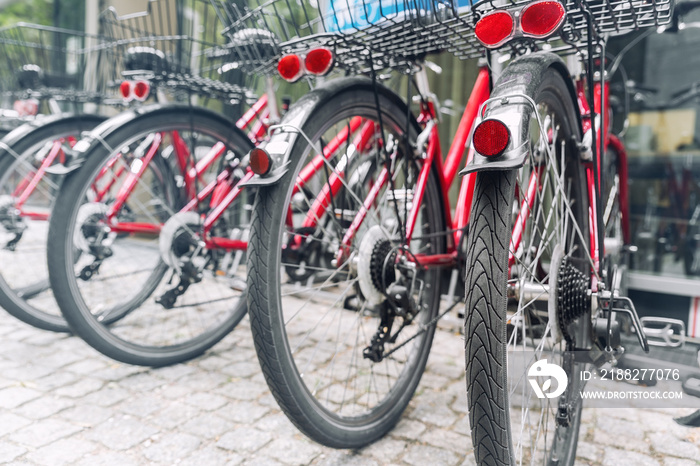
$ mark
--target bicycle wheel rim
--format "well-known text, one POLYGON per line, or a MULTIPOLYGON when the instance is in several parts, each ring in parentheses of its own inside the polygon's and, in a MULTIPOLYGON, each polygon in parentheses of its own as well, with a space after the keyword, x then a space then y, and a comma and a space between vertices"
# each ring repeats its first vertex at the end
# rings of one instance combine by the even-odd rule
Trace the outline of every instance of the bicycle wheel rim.
MULTIPOLYGON (((115 160, 115 153, 103 154, 98 163, 88 166, 77 189, 71 196, 73 203, 66 224, 62 263, 66 268, 68 294, 61 303, 67 318, 85 340, 106 355, 128 363, 156 366, 170 364, 194 357, 224 337, 245 315, 244 290, 232 286, 233 276, 214 270, 209 259, 203 259, 208 250, 199 248, 198 264, 203 265, 202 276, 167 306, 157 301, 182 282, 175 269, 190 251, 186 244, 181 256, 165 259, 161 250, 162 236, 167 229, 172 235, 170 245, 182 234, 196 234, 200 227, 200 217, 194 212, 181 215, 178 211, 186 198, 173 172, 175 131, 188 146, 195 159, 190 160, 189 170, 219 142, 225 143, 218 162, 211 165, 194 186, 198 191, 211 181, 223 164, 223 156, 229 153, 240 159, 243 153, 226 134, 228 124, 201 122, 194 126, 176 113, 172 119, 154 117, 148 127, 131 131, 118 145, 119 160, 105 173, 105 167, 115 160), (138 180, 135 188, 115 218, 120 225, 131 222, 158 225, 160 233, 127 232, 109 233, 112 238, 104 242, 113 250, 99 267, 95 276, 85 281, 77 277, 96 257, 84 249, 75 266, 66 266, 74 261, 74 252, 84 247, 85 231, 104 224, 104 217, 138 160, 126 148, 153 148, 155 134, 162 135, 156 154, 138 180), (111 176, 119 173, 123 176, 103 196, 104 202, 94 201, 95 192, 103 192, 111 176), (132 293, 124 283, 125 278, 136 284, 136 291, 132 293), (117 295, 113 302, 107 302, 110 293, 117 295)), ((244 194, 220 220, 233 220, 247 202, 244 194)), ((237 267, 238 281, 242 282, 245 268, 237 267)), ((208 197, 199 207, 206 210, 209 201, 208 197)), ((217 223, 212 231, 221 234, 217 223)))
MULTIPOLYGON (((275 291, 272 296, 266 297, 270 311, 266 316, 266 307, 258 303, 258 294, 249 295, 253 327, 256 328, 258 320, 269 318, 271 335, 264 336, 276 349, 279 359, 266 358, 267 345, 256 339, 256 347, 263 366, 274 364, 274 375, 266 373, 269 384, 286 413, 305 433, 321 443, 337 447, 359 446, 375 440, 393 426, 410 399, 422 373, 434 330, 434 326, 410 343, 415 351, 407 368, 400 372, 389 372, 387 385, 380 395, 376 396, 377 388, 372 388, 371 400, 350 405, 342 403, 348 391, 354 390, 346 382, 354 377, 347 376, 348 366, 355 375, 355 365, 371 362, 361 353, 378 329, 377 321, 366 325, 366 333, 357 337, 360 324, 342 326, 343 314, 355 323, 364 319, 373 319, 362 308, 362 297, 356 306, 342 294, 352 291, 356 274, 342 264, 350 264, 345 258, 333 266, 333 254, 323 247, 331 242, 322 238, 313 241, 322 244, 318 249, 326 254, 322 267, 313 264, 319 277, 316 287, 337 288, 324 309, 315 314, 327 320, 299 324, 298 330, 294 328, 295 323, 303 321, 302 314, 312 310, 311 299, 324 300, 317 291, 313 297, 294 292, 285 269, 300 264, 291 262, 291 253, 275 246, 263 260, 269 263, 268 284, 264 285, 275 291), (346 369, 343 378, 347 385, 334 385, 330 372, 332 364, 346 369), (338 349, 343 338, 352 339, 347 352, 338 349), (332 341, 321 351, 319 341, 332 341), (345 310, 345 304, 361 311, 345 310), (356 344, 355 340, 364 340, 364 345, 356 344), (334 278, 342 284, 331 283, 334 278), (275 374, 282 371, 281 378, 275 374), (345 273, 341 278, 339 270, 345 273)), ((259 203, 265 204, 265 198, 286 200, 281 208, 284 212, 293 200, 302 206, 300 218, 294 225, 298 227, 311 209, 313 203, 338 164, 337 160, 323 164, 318 172, 324 179, 305 192, 301 189, 293 195, 295 178, 315 155, 305 143, 303 148, 292 150, 292 167, 287 179, 281 182, 282 187, 260 195, 259 203)), ((376 119, 376 109, 371 98, 365 101, 357 97, 347 108, 336 103, 332 118, 322 112, 311 129, 305 125, 305 134, 313 141, 323 140, 325 145, 350 124, 353 117, 376 119)), ((284 219, 262 227, 270 232, 272 245, 293 245, 301 230, 288 231, 284 219)), ((332 209, 337 220, 331 220, 335 226, 344 218, 349 224, 362 193, 358 192, 344 198, 350 204, 344 209, 340 198, 332 209)), ((401 112, 382 114, 385 132, 402 131, 401 112)), ((433 292, 429 316, 421 314, 420 319, 429 319, 437 313, 439 293, 433 292)), ((442 224, 442 207, 435 206, 432 228, 442 224)), ((375 162, 374 153, 369 159, 374 175, 380 170, 383 159, 379 157, 375 162)), ((349 173, 344 178, 343 189, 352 192, 351 181, 361 179, 349 173)), ((345 160, 342 165, 349 170, 361 171, 362 163, 345 160)), ((439 196, 436 183, 430 182, 430 194, 426 194, 426 199, 435 199, 439 196)), ((435 249, 440 251, 442 239, 434 236, 435 249)), ((249 288, 260 287, 254 279, 249 278, 249 288)), ((260 266, 252 263, 253 274, 259 274, 260 266)), ((359 186, 367 186, 373 178, 369 176, 359 186)), ((313 288, 313 276, 308 285, 298 285, 302 288, 313 288)), ((370 221, 366 222, 362 235, 369 230, 370 221)), ((429 281, 437 280, 437 273, 433 271, 429 281)), ((372 375, 372 367, 367 367, 368 380, 372 375)), ((353 153, 363 152, 353 145, 353 153)), ((402 187, 395 185, 394 189, 398 194, 402 187)), ((401 338, 413 331, 410 327, 401 338)), ((333 233, 327 232, 327 238, 334 237, 333 233)), ((321 215, 311 219, 322 221, 321 215)), ((286 216, 273 214, 274 219, 286 216)), ((347 154, 345 147, 340 153, 347 154)), ((261 209, 256 204, 256 213, 261 209)), ((417 248, 420 240, 416 239, 417 248)))

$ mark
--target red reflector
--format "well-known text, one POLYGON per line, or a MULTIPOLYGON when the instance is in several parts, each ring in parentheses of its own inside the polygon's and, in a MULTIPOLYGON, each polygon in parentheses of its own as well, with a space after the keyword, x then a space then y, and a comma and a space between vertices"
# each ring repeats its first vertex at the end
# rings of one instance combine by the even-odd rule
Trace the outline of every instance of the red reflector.
POLYGON ((131 83, 128 81, 124 81, 120 84, 119 89, 120 93, 124 99, 128 99, 130 98, 131 90, 131 83))
POLYGON ((480 154, 487 157, 495 157, 501 155, 509 144, 509 132, 506 126, 500 120, 485 120, 477 126, 474 132, 473 139, 473 144, 476 151, 480 154))
POLYGON ((514 23, 510 14, 504 11, 496 11, 481 18, 477 23, 475 27, 475 33, 477 38, 487 47, 496 47, 501 45, 513 34, 514 23))
POLYGON ((547 0, 533 3, 525 7, 522 11, 520 19, 520 24, 523 34, 540 38, 546 37, 556 31, 562 23, 566 15, 563 5, 556 1, 547 0))
POLYGON ((251 170, 256 174, 262 176, 268 174, 272 166, 272 162, 270 156, 264 149, 260 148, 254 148, 249 154, 249 162, 251 170))
POLYGON ((133 90, 134 96, 139 100, 145 100, 148 96, 150 90, 150 86, 147 82, 143 81, 139 81, 134 84, 133 90))
POLYGON ((332 51, 326 48, 316 48, 308 52, 305 58, 305 66, 307 71, 312 74, 320 76, 327 74, 331 69, 334 63, 334 59, 332 51))
POLYGON ((296 54, 284 55, 279 61, 277 69, 281 77, 287 81, 293 82, 299 79, 303 74, 301 59, 296 54))

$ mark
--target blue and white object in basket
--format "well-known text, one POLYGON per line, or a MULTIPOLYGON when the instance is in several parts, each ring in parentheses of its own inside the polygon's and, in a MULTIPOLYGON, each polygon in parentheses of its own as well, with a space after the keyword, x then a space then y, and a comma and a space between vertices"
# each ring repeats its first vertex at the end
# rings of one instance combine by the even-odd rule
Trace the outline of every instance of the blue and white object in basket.
POLYGON ((436 14, 442 19, 449 17, 454 4, 456 3, 459 14, 468 10, 474 1, 466 0, 326 0, 327 5, 325 17, 326 27, 329 32, 350 32, 363 29, 372 26, 380 26, 384 21, 393 23, 407 19, 418 19, 422 22, 428 21, 436 15, 432 10, 442 9, 436 14))

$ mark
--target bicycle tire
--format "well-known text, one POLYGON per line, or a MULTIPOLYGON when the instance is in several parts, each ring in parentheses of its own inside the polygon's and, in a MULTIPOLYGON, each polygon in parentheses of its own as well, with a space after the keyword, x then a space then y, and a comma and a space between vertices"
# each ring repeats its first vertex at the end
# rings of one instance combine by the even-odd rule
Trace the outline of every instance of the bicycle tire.
MULTIPOLYGON (((468 239, 465 317, 465 348, 469 420, 477 464, 505 465, 529 463, 574 464, 582 403, 578 396, 580 365, 560 363, 567 370, 568 384, 565 394, 571 400, 571 409, 567 411, 568 427, 556 422, 556 402, 532 397, 526 382, 529 364, 546 356, 555 358, 565 341, 557 342, 552 333, 553 323, 535 298, 524 298, 526 286, 549 281, 550 289, 568 284, 551 273, 565 264, 564 257, 572 259, 567 265, 588 276, 591 265, 585 258, 584 251, 588 236, 587 220, 588 206, 583 165, 571 141, 581 137, 572 98, 561 73, 551 66, 540 71, 539 86, 533 96, 545 126, 545 134, 552 134, 549 149, 544 146, 534 118, 530 120, 531 152, 525 166, 519 170, 479 172, 477 177, 468 239), (538 177, 539 188, 523 232, 523 241, 509 266, 509 252, 515 217, 525 199, 530 175, 536 171, 538 157, 548 150, 553 156, 545 157, 544 173, 538 177), (509 300, 509 292, 523 290, 518 301, 509 300), (527 347, 528 341, 535 347, 531 355, 527 347), (544 346, 552 344, 552 352, 544 351, 544 346), (542 419, 555 418, 551 426, 542 419), (540 425, 526 427, 532 419, 540 425), (556 254, 556 240, 562 251, 556 254), (546 431, 554 425, 554 434, 546 431), (565 208, 564 198, 571 208, 565 208)), ((558 327, 561 334, 565 331, 585 347, 583 331, 590 322, 590 310, 584 310, 585 315, 558 327)))
MULTIPOLYGON (((217 288, 200 291, 195 282, 178 301, 166 304, 161 300, 176 282, 174 265, 167 265, 159 250, 161 234, 179 235, 182 229, 188 231, 192 215, 179 216, 176 212, 187 199, 175 177, 172 135, 176 130, 195 156, 219 142, 225 145, 220 160, 211 170, 220 168, 227 151, 239 161, 252 147, 252 143, 227 119, 205 109, 186 106, 150 106, 115 117, 114 122, 107 122, 101 135, 90 138, 93 142, 84 155, 85 163, 66 178, 49 232, 55 240, 48 252, 49 274, 59 306, 74 332, 94 348, 109 357, 130 364, 158 367, 178 363, 200 355, 227 335, 246 316, 245 298, 230 286, 228 275, 217 279, 215 271, 202 270, 204 284, 216 283, 217 288), (99 276, 83 276, 85 262, 74 265, 75 234, 83 235, 90 223, 82 217, 93 215, 98 223, 106 208, 102 206, 92 208, 87 193, 105 167, 110 167, 110 176, 119 176, 118 164, 109 162, 122 158, 124 167, 133 167, 133 153, 151 143, 159 150, 148 168, 153 174, 143 173, 120 214, 128 218, 143 218, 163 224, 158 235, 120 233, 109 246, 115 252, 98 265, 99 276), (202 304, 204 294, 224 291, 231 295, 218 303, 202 304), (132 294, 126 283, 140 287, 132 294), (152 142, 158 134, 163 134, 161 143, 152 142)), ((119 185, 111 187, 113 194, 119 185)))
MULTIPOLYGON (((306 138, 300 136, 289 151, 290 169, 278 183, 260 190, 256 198, 248 253, 248 304, 255 345, 263 373, 274 397, 285 414, 305 435, 324 445, 336 448, 355 448, 371 443, 386 434, 396 423, 410 401, 423 373, 435 330, 434 323, 409 346, 398 347, 409 335, 397 333, 397 352, 393 355, 396 371, 389 370, 387 359, 372 362, 362 355, 377 329, 379 318, 366 311, 367 301, 353 283, 355 271, 344 274, 344 265, 334 266, 329 253, 325 260, 317 258, 332 247, 333 228, 338 228, 337 237, 343 236, 341 221, 349 222, 359 203, 360 195, 341 193, 355 190, 359 192, 377 178, 353 176, 365 169, 360 161, 343 173, 343 179, 348 180, 329 207, 336 213, 322 214, 332 225, 316 226, 317 236, 307 233, 310 245, 322 243, 306 257, 317 275, 306 279, 307 288, 285 271, 292 259, 283 264, 283 239, 295 238, 302 230, 287 230, 285 218, 292 205, 310 208, 310 202, 326 186, 332 175, 319 173, 321 180, 315 188, 305 184, 312 193, 297 191, 292 204, 292 193, 297 175, 313 155, 306 138), (362 400, 347 401, 344 396, 351 392, 355 383, 367 396, 362 400), (386 370, 386 385, 372 387, 374 375, 386 370), (359 381, 358 373, 365 370, 366 380, 359 381), (364 331, 359 328, 364 322, 369 322, 364 331), (336 380, 335 370, 344 374, 336 380), (298 313, 291 309, 300 303, 298 313)), ((316 90, 295 104, 311 116, 299 124, 301 133, 313 142, 322 141, 326 143, 354 116, 378 119, 371 81, 354 79, 334 82, 334 91, 316 90)), ((434 165, 430 171, 423 204, 430 218, 422 216, 424 231, 438 234, 446 230, 437 176, 434 165)), ((378 96, 384 128, 398 133, 397 140, 401 140, 400 128, 406 127, 407 110, 387 89, 378 85, 378 96)), ((435 317, 439 307, 438 271, 434 271, 422 276, 431 291, 426 310, 416 316, 425 324, 435 317)), ((414 238, 415 244, 422 243, 437 253, 445 250, 444 237, 437 236, 430 240, 414 238)), ((413 142, 419 130, 411 116, 408 137, 413 142)), ((353 248, 370 236, 367 220, 362 240, 354 239, 353 248)), ((401 190, 394 185, 392 191, 395 200, 401 190)), ((388 343, 384 349, 388 352, 394 347, 388 343)), ((414 323, 405 333, 416 330, 414 323)), ((354 145, 353 155, 361 151, 354 145)))
MULTIPOLYGON (((45 254, 47 234, 38 224, 47 224, 44 220, 33 220, 29 219, 24 221, 32 244, 27 245, 27 237, 18 243, 17 250, 10 252, 4 249, 0 253, 0 263, 5 264, 0 270, 0 306, 13 316, 28 324, 41 329, 58 332, 70 332, 69 326, 60 313, 48 287, 39 285, 48 280, 48 271, 45 254), (3 270, 12 263, 14 267, 12 277, 7 277, 3 270), (30 276, 32 281, 28 283, 23 280, 22 276, 30 276), (29 295, 27 291, 34 289, 29 295)), ((14 132, 4 142, 11 147, 0 149, 0 194, 7 199, 11 198, 15 187, 10 181, 15 179, 15 175, 21 177, 27 165, 34 167, 41 162, 34 157, 35 153, 43 149, 46 143, 66 136, 79 136, 82 132, 91 130, 106 118, 101 116, 85 114, 86 115, 62 115, 43 118, 27 124, 14 132), (21 158, 16 159, 13 153, 21 158)), ((46 173, 38 183, 34 193, 27 199, 28 203, 38 203, 39 207, 49 211, 52 207, 54 192, 44 185, 57 177, 46 173)))

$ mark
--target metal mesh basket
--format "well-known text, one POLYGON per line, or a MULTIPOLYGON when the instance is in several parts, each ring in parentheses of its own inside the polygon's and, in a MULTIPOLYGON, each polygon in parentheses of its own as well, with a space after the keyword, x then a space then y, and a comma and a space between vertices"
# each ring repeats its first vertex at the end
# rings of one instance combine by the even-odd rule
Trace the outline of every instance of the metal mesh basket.
POLYGON ((119 16, 113 8, 103 12, 100 18, 102 31, 107 42, 104 47, 109 60, 109 67, 102 71, 108 76, 104 79, 114 87, 126 79, 146 79, 154 86, 223 100, 237 102, 251 97, 244 86, 245 76, 230 63, 225 43, 226 39, 220 34, 221 25, 211 3, 204 0, 150 0, 146 11, 127 15, 119 16))
MULTIPOLYGON (((483 14, 498 8, 519 7, 533 0, 277 0, 251 0, 246 7, 230 2, 211 0, 215 4, 226 27, 225 32, 233 42, 250 31, 263 29, 271 32, 264 47, 275 53, 261 53, 256 44, 250 45, 239 65, 250 72, 273 73, 277 57, 283 54, 301 52, 315 46, 324 46, 333 48, 341 66, 348 68, 365 68, 370 60, 375 68, 395 67, 412 61, 416 56, 448 50, 459 58, 475 58, 484 54, 483 48, 474 35, 474 25, 483 14)), ((582 44, 587 36, 586 9, 592 13, 597 35, 619 34, 642 28, 666 24, 671 20, 672 0, 566 0, 567 19, 560 33, 570 48, 582 44)))
POLYGON ((101 56, 98 45, 100 41, 99 37, 75 31, 25 23, 19 23, 13 26, 0 29, 0 88, 4 99, 22 99, 31 97, 39 99, 49 98, 79 102, 99 102, 108 96, 105 89, 95 79, 95 71, 100 65, 101 56))

